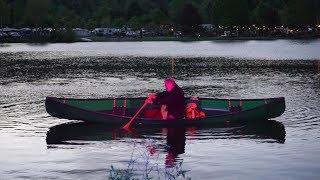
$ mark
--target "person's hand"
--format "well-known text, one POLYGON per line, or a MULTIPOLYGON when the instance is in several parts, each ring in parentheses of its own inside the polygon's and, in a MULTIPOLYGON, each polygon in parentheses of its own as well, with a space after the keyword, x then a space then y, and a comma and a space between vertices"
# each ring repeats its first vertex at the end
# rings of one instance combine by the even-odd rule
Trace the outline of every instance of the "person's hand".
POLYGON ((153 103, 153 99, 149 98, 148 97, 145 101, 146 104, 152 104, 153 103))
POLYGON ((155 93, 151 93, 147 96, 149 97, 145 100, 145 103, 150 104, 152 104, 154 100, 155 98, 156 100, 156 94, 155 93))
POLYGON ((156 97, 157 97, 155 93, 150 93, 148 96, 148 98, 152 99, 156 99, 156 97))

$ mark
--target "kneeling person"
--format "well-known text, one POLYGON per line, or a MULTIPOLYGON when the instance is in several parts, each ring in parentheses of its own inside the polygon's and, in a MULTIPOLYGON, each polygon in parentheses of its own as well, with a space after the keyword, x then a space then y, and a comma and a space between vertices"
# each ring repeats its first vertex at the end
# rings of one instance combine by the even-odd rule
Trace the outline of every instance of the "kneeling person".
POLYGON ((163 119, 169 119, 167 120, 176 119, 183 119, 185 115, 185 99, 183 90, 180 88, 172 78, 169 78, 164 81, 164 86, 165 84, 166 91, 160 93, 154 94, 149 95, 148 100, 147 98, 146 103, 152 103, 158 105, 162 105, 162 106, 161 110, 163 119))

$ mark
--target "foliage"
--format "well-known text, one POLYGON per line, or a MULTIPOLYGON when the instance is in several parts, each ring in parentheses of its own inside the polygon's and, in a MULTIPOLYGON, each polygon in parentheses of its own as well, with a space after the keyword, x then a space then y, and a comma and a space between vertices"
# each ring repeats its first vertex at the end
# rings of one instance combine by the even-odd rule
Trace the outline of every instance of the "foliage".
POLYGON ((200 12, 202 16, 202 19, 204 22, 213 24, 214 22, 214 15, 213 11, 214 3, 216 1, 212 0, 205 0, 201 3, 200 8, 200 12))
POLYGON ((50 5, 50 1, 48 0, 40 0, 42 1, 34 0, 28 0, 26 4, 25 13, 25 20, 24 18, 25 23, 33 27, 38 27, 41 25, 45 24, 46 19, 49 19, 50 16, 48 16, 49 12, 50 5))
POLYGON ((179 20, 180 22, 183 7, 185 4, 186 3, 185 0, 172 0, 169 5, 169 15, 172 22, 176 24, 179 24, 179 20))
POLYGON ((115 18, 113 22, 112 20, 111 26, 118 28, 120 28, 124 26, 125 24, 125 20, 122 18, 116 18, 116 20, 115 18))
POLYGON ((118 27, 133 24, 136 26, 159 25, 165 25, 172 24, 177 26, 182 25, 193 25, 201 23, 209 23, 228 26, 237 25, 258 24, 270 26, 282 24, 294 26, 305 25, 312 25, 320 23, 320 0, 93 0, 40 0, 0 0, 0 18, 2 26, 21 27, 72 27, 70 28, 81 27, 92 28, 102 26, 114 26, 118 27), (187 14, 190 18, 188 23, 187 14))
POLYGON ((151 10, 149 14, 151 22, 157 25, 166 24, 168 24, 169 20, 165 13, 159 9, 153 9, 155 10, 151 10))
POLYGON ((251 17, 252 18, 251 21, 256 24, 263 25, 272 26, 279 25, 280 23, 280 17, 276 7, 279 6, 281 7, 282 5, 280 0, 273 1, 267 0, 262 0, 253 11, 251 17))
POLYGON ((247 0, 235 0, 237 1, 231 0, 216 0, 214 5, 213 8, 213 17, 217 24, 222 25, 228 25, 226 26, 233 25, 247 25, 249 22, 249 8, 247 0))
POLYGON ((1 25, 4 24, 6 24, 9 20, 9 8, 7 4, 2 0, 0 0, 0 21, 1 25))
POLYGON ((180 23, 183 25, 191 27, 193 26, 200 25, 202 21, 202 20, 197 10, 191 3, 188 3, 184 5, 181 15, 180 23))
POLYGON ((290 0, 285 8, 283 9, 282 14, 282 19, 284 23, 293 26, 302 26, 309 25, 320 24, 320 1, 318 0, 290 0))

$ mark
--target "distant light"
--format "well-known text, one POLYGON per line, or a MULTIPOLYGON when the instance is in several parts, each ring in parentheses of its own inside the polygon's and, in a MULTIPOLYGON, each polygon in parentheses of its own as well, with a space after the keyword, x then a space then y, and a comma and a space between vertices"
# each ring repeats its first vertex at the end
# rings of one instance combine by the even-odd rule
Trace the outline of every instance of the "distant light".
POLYGON ((173 27, 171 30, 172 31, 174 31, 173 27))
POLYGON ((320 24, 316 26, 318 27, 319 28, 320 28, 320 24))

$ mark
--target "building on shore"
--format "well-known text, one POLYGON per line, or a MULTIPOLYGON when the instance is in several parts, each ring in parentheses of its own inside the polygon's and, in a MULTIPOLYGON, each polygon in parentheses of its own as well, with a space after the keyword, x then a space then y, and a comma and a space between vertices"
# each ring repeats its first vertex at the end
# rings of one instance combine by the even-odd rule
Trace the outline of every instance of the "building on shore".
POLYGON ((206 32, 211 33, 216 29, 214 25, 212 24, 202 24, 200 25, 206 32))
POLYGON ((0 29, 1 35, 3 37, 7 37, 7 36, 15 38, 17 38, 21 36, 19 33, 19 29, 11 28, 5 27, 7 28, 4 28, 0 29))
POLYGON ((73 28, 73 32, 74 32, 76 37, 87 37, 91 36, 91 31, 90 31, 86 29, 79 28, 75 28, 74 30, 73 28))
POLYGON ((122 33, 122 29, 118 28, 95 28, 92 32, 93 34, 97 36, 101 36, 112 37, 117 36, 122 33))

